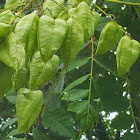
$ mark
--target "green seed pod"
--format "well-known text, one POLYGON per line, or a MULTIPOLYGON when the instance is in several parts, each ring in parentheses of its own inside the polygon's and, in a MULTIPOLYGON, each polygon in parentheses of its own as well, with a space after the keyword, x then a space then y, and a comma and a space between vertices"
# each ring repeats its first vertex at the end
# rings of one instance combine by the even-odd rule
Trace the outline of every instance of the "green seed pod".
POLYGON ((70 9, 76 6, 75 0, 67 0, 67 7, 69 11, 70 9))
POLYGON ((123 35, 123 33, 120 28, 123 28, 119 25, 117 25, 117 23, 111 21, 107 23, 104 27, 101 33, 99 38, 98 45, 96 52, 96 54, 103 54, 112 49, 115 47, 123 35))
POLYGON ((72 8, 69 10, 69 14, 83 27, 84 33, 84 40, 87 41, 94 35, 94 26, 93 22, 94 24, 94 19, 90 9, 87 3, 85 2, 81 2, 76 8, 72 8))
POLYGON ((126 35, 122 37, 118 45, 117 49, 117 53, 116 57, 117 61, 117 67, 118 73, 121 77, 122 76, 126 73, 129 72, 129 71, 131 67, 137 59, 140 53, 140 44, 139 42, 135 40, 132 40, 126 35))
POLYGON ((23 67, 25 64, 25 51, 22 45, 13 32, 10 32, 6 37, 2 44, 0 44, 0 61, 4 62, 3 63, 17 71, 22 68, 23 68, 23 67))
POLYGON ((14 20, 15 16, 11 11, 12 10, 7 10, 5 11, 0 13, 0 22, 8 24, 12 22, 14 20))
POLYGON ((50 0, 48 0, 44 2, 43 6, 43 10, 44 10, 43 14, 51 17, 57 18, 60 13, 64 10, 64 7, 61 6, 64 5, 64 0, 54 0, 56 1, 50 0))
POLYGON ((54 20, 54 19, 45 15, 44 15, 40 18, 38 26, 38 48, 40 52, 42 58, 44 62, 46 62, 51 59, 54 54, 59 50, 62 44, 65 37, 65 33, 66 35, 68 25, 67 24, 64 20, 60 19, 58 19, 58 18, 54 20))
POLYGON ((66 21, 68 20, 69 16, 68 12, 65 10, 66 11, 62 11, 59 15, 58 18, 60 18, 66 21))
POLYGON ((29 73, 28 69, 24 68, 20 69, 19 71, 15 72, 13 76, 12 77, 12 85, 15 90, 19 90, 19 89, 24 87, 28 80, 29 74, 29 73))
POLYGON ((5 37, 11 30, 11 26, 9 24, 1 23, 0 24, 0 37, 5 37))
POLYGON ((19 133, 25 133, 33 124, 37 118, 41 110, 43 101, 43 95, 42 91, 38 90, 36 91, 32 91, 28 89, 24 88, 23 88, 18 91, 17 99, 16 110, 16 111, 18 122, 18 129, 19 133))
POLYGON ((78 3, 83 2, 83 1, 87 3, 89 6, 93 0, 76 0, 78 3))
POLYGON ((76 7, 78 3, 82 2, 86 2, 89 6, 93 0, 68 0, 67 3, 68 10, 69 9, 73 8, 71 7, 76 7))
POLYGON ((36 34, 37 30, 37 24, 39 19, 36 13, 32 13, 30 14, 25 16, 21 18, 19 22, 17 24, 15 28, 15 34, 21 42, 22 43, 26 53, 26 64, 31 61, 32 56, 35 49, 35 45, 37 41, 37 39, 35 38, 37 38, 36 34))
POLYGON ((61 54, 63 61, 64 62, 66 66, 70 64, 73 59, 77 56, 83 43, 84 39, 84 34, 82 26, 75 21, 74 19, 70 18, 71 19, 67 20, 68 28, 68 32, 67 30, 66 36, 61 48, 60 47, 61 54))
POLYGON ((50 81, 56 72, 57 68, 59 64, 59 57, 57 55, 53 55, 53 56, 50 60, 45 63, 43 62, 41 58, 40 53, 41 52, 37 51, 34 56, 31 63, 30 64, 30 73, 29 88, 32 90, 37 89, 37 88, 42 86, 46 84, 50 81))
POLYGON ((94 11, 92 11, 92 15, 94 22, 93 21, 94 27, 95 29, 99 23, 101 18, 98 12, 94 11))

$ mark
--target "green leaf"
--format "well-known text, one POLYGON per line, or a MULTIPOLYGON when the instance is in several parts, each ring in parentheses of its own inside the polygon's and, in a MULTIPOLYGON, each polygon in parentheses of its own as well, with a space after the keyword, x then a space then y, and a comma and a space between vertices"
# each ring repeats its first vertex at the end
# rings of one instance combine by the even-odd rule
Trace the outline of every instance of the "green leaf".
POLYGON ((120 14, 120 12, 122 11, 121 7, 122 9, 123 5, 119 3, 114 3, 116 2, 112 3, 114 2, 106 2, 108 6, 108 7, 111 11, 113 14, 120 14))
POLYGON ((82 50, 88 46, 91 42, 91 40, 88 41, 83 43, 82 48, 81 46, 81 50, 82 50))
POLYGON ((12 85, 11 80, 12 76, 14 72, 13 69, 12 69, 8 67, 4 64, 0 62, 0 101, 1 101, 4 94, 5 92, 6 94, 6 92, 11 86, 12 85))
POLYGON ((90 75, 88 74, 86 75, 85 75, 82 77, 81 77, 70 84, 64 89, 62 93, 63 93, 70 90, 71 89, 76 86, 84 82, 90 75))
POLYGON ((11 89, 7 91, 6 95, 6 99, 11 103, 14 104, 16 104, 17 98, 17 93, 12 87, 11 89))
POLYGON ((15 129, 11 131, 6 137, 7 138, 12 135, 13 136, 18 135, 16 134, 20 134, 19 133, 18 129, 15 129))
POLYGON ((43 86, 52 79, 52 78, 55 74, 58 66, 59 64, 59 57, 57 55, 53 55, 53 57, 48 61, 46 63, 42 61, 40 54, 40 53, 41 52, 37 51, 34 56, 31 63, 30 64, 29 69, 30 67, 30 73, 29 88, 32 89, 37 89, 39 87, 43 86))
POLYGON ((78 120, 80 120, 80 123, 82 132, 86 131, 90 126, 93 128, 95 123, 96 125, 98 122, 98 114, 94 107, 90 104, 89 104, 87 100, 83 101, 75 101, 71 103, 68 109, 68 111, 75 112, 76 114, 77 121, 78 120))
POLYGON ((1 131, 2 131, 10 125, 11 125, 17 121, 17 117, 13 118, 9 119, 11 120, 7 120, 9 121, 5 123, 1 129, 1 131))
POLYGON ((131 34, 131 37, 135 39, 140 42, 139 34, 140 30, 139 26, 140 22, 139 20, 132 20, 129 24, 127 28, 128 32, 132 33, 131 34))
POLYGON ((103 75, 101 75, 97 77, 94 77, 93 80, 94 85, 96 94, 97 94, 97 97, 98 95, 102 103, 103 107, 103 109, 107 112, 122 111, 128 108, 129 104, 129 102, 127 98, 122 95, 125 90, 126 92, 125 86, 123 89, 123 86, 125 82, 123 79, 116 79, 116 77, 111 74, 110 75, 106 73, 103 75))
POLYGON ((61 107, 61 104, 60 99, 58 94, 52 94, 48 93, 45 97, 44 102, 46 103, 44 104, 48 104, 46 106, 46 110, 51 111, 55 110, 61 107))
POLYGON ((128 77, 129 75, 129 81, 130 85, 129 89, 130 87, 130 93, 131 93, 137 97, 138 95, 139 97, 140 89, 139 83, 140 81, 140 69, 139 62, 140 58, 135 62, 137 63, 133 63, 135 64, 131 67, 128 77))
POLYGON ((63 73, 66 73, 76 68, 78 68, 82 66, 88 62, 90 58, 91 57, 82 57, 78 56, 77 58, 72 61, 72 64, 71 62, 69 66, 68 64, 68 68, 67 66, 66 70, 63 71, 63 73))
POLYGON ((113 53, 109 52, 108 53, 101 55, 96 56, 95 58, 95 62, 101 67, 110 72, 116 76, 118 77, 117 66, 116 61, 116 57, 113 53))
POLYGON ((129 132, 128 130, 120 139, 121 140, 139 140, 140 136, 138 134, 129 132))
POLYGON ((88 97, 89 90, 87 89, 73 89, 65 93, 61 100, 75 101, 76 100, 84 99, 88 97))
POLYGON ((118 14, 115 15, 120 17, 116 20, 120 23, 119 24, 125 27, 129 27, 127 26, 132 22, 133 18, 134 15, 130 5, 125 5, 127 6, 123 9, 125 10, 120 10, 118 14))
POLYGON ((95 128, 93 127, 98 124, 98 114, 94 107, 91 105, 89 105, 87 109, 83 110, 82 111, 77 113, 77 119, 80 120, 81 129, 83 132, 87 130, 87 129, 91 127, 91 128, 95 128))
POLYGON ((72 120, 71 119, 70 115, 61 108, 59 108, 57 109, 52 111, 48 111, 46 110, 43 116, 43 122, 42 120, 43 125, 47 128, 50 128, 50 130, 57 133, 61 136, 68 137, 68 138, 72 138, 74 137, 73 124, 72 120))
POLYGON ((119 115, 118 115, 113 119, 111 123, 111 127, 112 127, 118 130, 126 129, 130 128, 133 122, 132 116, 125 113, 119 113, 119 115))
POLYGON ((33 138, 34 136, 35 140, 47 140, 49 138, 40 131, 36 128, 33 128, 32 132, 33 134, 33 138))
POLYGON ((55 93, 57 93, 61 94, 63 89, 65 77, 64 73, 60 78, 57 84, 55 89, 55 93))
POLYGON ((140 97, 135 97, 133 100, 133 102, 139 113, 140 113, 140 97))
POLYGON ((71 103, 68 109, 68 111, 74 112, 78 113, 76 112, 82 112, 82 111, 87 109, 88 105, 88 101, 86 100, 84 101, 75 101, 71 103))
POLYGON ((28 89, 23 88, 18 91, 17 100, 16 110, 18 121, 18 127, 19 133, 24 133, 30 128, 37 118, 41 110, 42 106, 43 99, 43 95, 42 91, 38 90, 36 91, 32 91, 28 89))

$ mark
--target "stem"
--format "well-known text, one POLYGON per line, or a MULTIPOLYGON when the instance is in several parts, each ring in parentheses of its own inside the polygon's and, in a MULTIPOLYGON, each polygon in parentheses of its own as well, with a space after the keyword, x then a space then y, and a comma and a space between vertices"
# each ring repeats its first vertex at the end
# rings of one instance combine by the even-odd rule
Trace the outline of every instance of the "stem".
MULTIPOLYGON (((102 9, 95 4, 92 4, 97 8, 103 13, 112 21, 116 20, 115 19, 115 16, 112 14, 108 14, 102 9), (114 17, 113 18, 113 20, 110 16, 109 18, 109 15, 114 17)), ((117 26, 119 25, 115 22, 114 22, 119 29, 123 32, 125 33, 127 32, 123 29, 119 27, 121 26, 117 26)))
POLYGON ((74 0, 76 4, 78 4, 77 0, 74 0))
POLYGON ((140 18, 140 15, 136 7, 137 6, 133 6, 139 18, 140 18))
POLYGON ((2 10, 0 10, 0 12, 6 11, 7 10, 14 6, 24 3, 24 1, 20 2, 18 2, 13 4, 6 8, 2 10))
POLYGON ((70 15, 68 10, 64 5, 60 3, 55 1, 56 0, 50 0, 56 3, 58 5, 64 8, 64 10, 69 14, 70 18, 72 16, 70 15))
POLYGON ((100 8, 99 6, 97 6, 96 4, 93 4, 96 8, 98 8, 103 14, 106 15, 111 21, 114 21, 115 20, 115 16, 113 14, 107 14, 104 10, 100 8), (111 16, 113 16, 111 17, 111 16), (112 17, 114 17, 112 18, 112 17))
POLYGON ((33 4, 31 3, 35 1, 36 0, 31 0, 25 7, 21 9, 18 15, 13 19, 11 23, 8 24, 12 24, 18 16, 20 16, 23 11, 31 5, 29 4, 33 4))
MULTIPOLYGON (((93 66, 94 56, 93 52, 94 52, 93 39, 91 37, 92 48, 91 61, 91 67, 90 78, 89 89, 89 93, 88 102, 90 106, 91 98, 91 92, 92 86, 93 72, 93 66)), ((89 106, 88 109, 89 111, 89 106)))
POLYGON ((104 14, 108 17, 109 17, 107 13, 105 11, 95 4, 92 4, 97 8, 104 14))
POLYGON ((129 102, 132 116, 132 118, 134 122, 134 126, 136 130, 136 133, 139 134, 140 134, 138 130, 138 128, 136 122, 133 108, 132 101, 131 94, 129 90, 129 81, 128 77, 126 77, 127 85, 128 94, 130 97, 129 98, 129 102))
POLYGON ((64 6, 64 5, 60 3, 55 1, 56 0, 50 0, 54 2, 58 5, 62 7, 67 11, 69 10, 64 6))
POLYGON ((40 0, 38 0, 40 7, 41 13, 43 10, 42 5, 40 0))
POLYGON ((124 29, 119 26, 116 22, 114 22, 115 24, 124 34, 127 33, 124 29))
POLYGON ((127 2, 116 0, 105 0, 105 1, 118 3, 131 5, 140 5, 140 3, 137 3, 127 2))

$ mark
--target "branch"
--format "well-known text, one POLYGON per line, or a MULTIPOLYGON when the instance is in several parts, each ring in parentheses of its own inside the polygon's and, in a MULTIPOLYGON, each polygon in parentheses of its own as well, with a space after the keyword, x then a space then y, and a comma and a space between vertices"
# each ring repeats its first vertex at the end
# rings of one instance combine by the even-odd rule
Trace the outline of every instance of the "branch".
POLYGON ((116 0, 104 0, 108 2, 113 2, 118 3, 131 5, 140 5, 140 3, 137 3, 127 2, 116 0))

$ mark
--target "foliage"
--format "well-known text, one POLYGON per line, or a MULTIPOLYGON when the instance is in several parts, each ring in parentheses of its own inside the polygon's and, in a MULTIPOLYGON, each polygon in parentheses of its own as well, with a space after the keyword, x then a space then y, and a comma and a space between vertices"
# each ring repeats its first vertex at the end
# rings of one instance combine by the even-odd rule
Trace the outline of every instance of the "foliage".
POLYGON ((140 68, 139 64, 140 44, 139 28, 140 16, 140 4, 138 0, 98 0, 94 3, 90 0, 12 0, 0 1, 0 102, 0 139, 5 140, 13 139, 17 140, 30 139, 41 140, 45 139, 52 140, 80 140, 84 135, 87 139, 108 140, 125 140, 140 139, 140 85, 140 68), (112 114, 117 114, 112 119, 111 116, 112 114))

